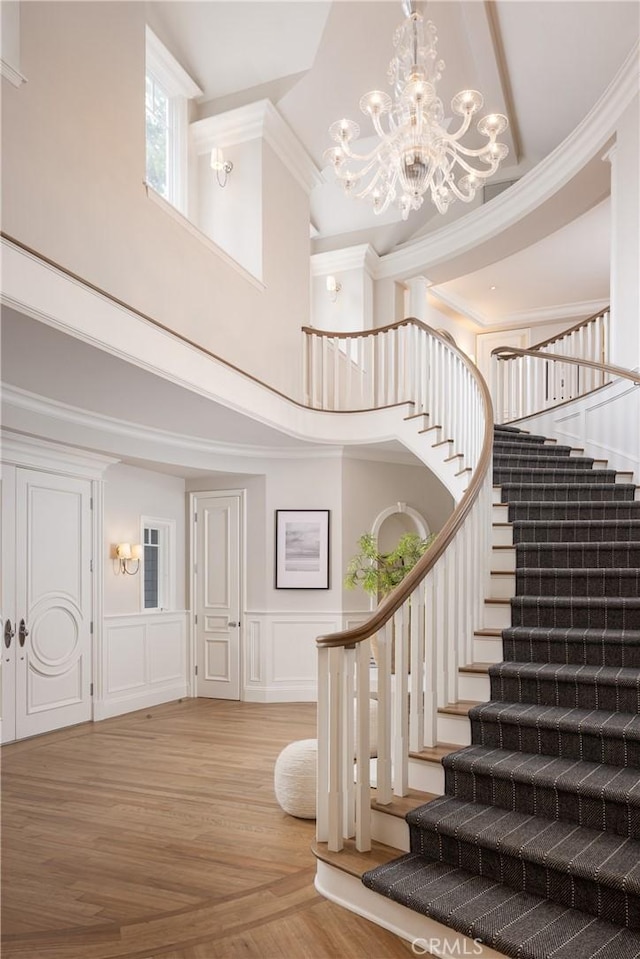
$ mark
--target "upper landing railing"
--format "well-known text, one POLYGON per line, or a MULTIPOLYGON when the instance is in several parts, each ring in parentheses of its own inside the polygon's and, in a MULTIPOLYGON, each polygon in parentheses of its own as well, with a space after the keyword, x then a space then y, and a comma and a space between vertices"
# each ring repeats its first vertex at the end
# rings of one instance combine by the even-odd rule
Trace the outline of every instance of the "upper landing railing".
POLYGON ((426 448, 443 445, 442 437, 470 470, 469 485, 433 544, 397 588, 384 599, 367 621, 356 627, 319 638, 317 838, 332 850, 341 850, 345 838, 354 838, 359 851, 371 846, 371 793, 370 756, 374 739, 376 800, 383 805, 408 792, 409 755, 437 742, 437 709, 458 699, 458 667, 473 660, 473 628, 479 622, 484 595, 491 522, 493 413, 488 387, 473 363, 443 336, 413 318, 390 326, 357 334, 326 333, 306 328, 306 389, 309 404, 316 408, 340 411, 371 409, 408 401, 414 404, 414 421, 421 430, 426 448), (376 717, 372 722, 371 675, 372 639, 377 638, 376 717))
POLYGON ((304 394, 307 404, 312 408, 333 411, 360 411, 377 409, 406 402, 413 403, 415 414, 423 413, 429 416, 429 426, 441 427, 442 439, 452 439, 455 453, 464 454, 464 465, 473 469, 480 458, 483 432, 483 407, 479 398, 477 370, 465 355, 445 336, 415 318, 407 318, 388 326, 349 333, 320 331, 311 327, 303 327, 305 338, 304 394))
POLYGON ((492 351, 492 385, 497 422, 506 423, 553 407, 586 394, 610 382, 610 375, 607 370, 610 313, 607 308, 555 337, 543 341, 524 351, 503 347, 492 351))

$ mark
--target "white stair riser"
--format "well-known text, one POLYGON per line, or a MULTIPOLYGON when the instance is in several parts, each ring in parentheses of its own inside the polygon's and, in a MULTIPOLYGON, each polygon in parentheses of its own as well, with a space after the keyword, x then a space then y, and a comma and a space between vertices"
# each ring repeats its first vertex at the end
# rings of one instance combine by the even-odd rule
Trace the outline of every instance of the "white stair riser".
POLYGON ((513 546, 513 532, 511 526, 498 526, 494 525, 492 528, 492 546, 513 546))
POLYGON ((493 487, 492 494, 492 504, 502 504, 501 491, 501 487, 493 487))
POLYGON ((511 608, 509 604, 496 604, 485 602, 484 607, 484 619, 483 626, 486 628, 496 628, 503 629, 511 626, 511 608))
POLYGON ((508 514, 509 510, 507 504, 498 504, 494 503, 492 507, 492 522, 500 522, 498 523, 508 522, 508 514))
POLYGON ((617 472, 615 476, 615 484, 628 484, 633 482, 633 472, 630 471, 626 472, 617 472))
POLYGON ((495 571, 510 572, 515 573, 516 563, 516 555, 515 548, 494 549, 491 556, 491 570, 495 571))
POLYGON ((503 653, 503 647, 501 638, 492 639, 486 638, 476 638, 474 640, 473 650, 474 662, 493 663, 501 662, 504 658, 503 653))
POLYGON ((515 574, 502 572, 496 573, 492 572, 490 582, 490 594, 492 598, 496 598, 509 599, 515 595, 515 574))
POLYGON ((409 787, 415 789, 441 796, 444 792, 444 771, 442 765, 437 762, 430 762, 409 758, 409 787))
POLYGON ((403 818, 382 812, 377 809, 372 809, 371 835, 374 840, 403 851, 409 851, 409 826, 403 818))
POLYGON ((488 675, 484 674, 473 674, 460 672, 459 677, 458 689, 460 698, 464 700, 469 700, 481 702, 486 702, 490 700, 490 681, 488 675))
POLYGON ((445 714, 439 713, 437 723, 437 733, 438 741, 464 746, 470 745, 471 741, 471 730, 470 723, 467 716, 458 716, 451 714, 445 714))

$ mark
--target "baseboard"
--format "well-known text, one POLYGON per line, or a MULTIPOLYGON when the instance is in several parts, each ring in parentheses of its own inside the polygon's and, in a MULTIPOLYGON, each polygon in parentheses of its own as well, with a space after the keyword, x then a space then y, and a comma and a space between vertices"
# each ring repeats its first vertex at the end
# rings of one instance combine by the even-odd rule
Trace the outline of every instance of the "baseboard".
POLYGON ((317 702, 317 686, 244 686, 243 693, 243 700, 247 702, 262 703, 317 702))
POLYGON ((98 701, 94 702, 94 722, 130 712, 158 705, 189 696, 187 684, 180 685, 170 686, 135 694, 130 696, 98 701))
POLYGON ((477 941, 473 940, 438 922, 411 910, 366 888, 358 878, 318 859, 315 887, 321 895, 339 905, 388 930, 394 934, 412 943, 412 953, 417 956, 431 955, 444 959, 449 959, 453 956, 477 957, 477 959, 505 959, 504 955, 477 941))

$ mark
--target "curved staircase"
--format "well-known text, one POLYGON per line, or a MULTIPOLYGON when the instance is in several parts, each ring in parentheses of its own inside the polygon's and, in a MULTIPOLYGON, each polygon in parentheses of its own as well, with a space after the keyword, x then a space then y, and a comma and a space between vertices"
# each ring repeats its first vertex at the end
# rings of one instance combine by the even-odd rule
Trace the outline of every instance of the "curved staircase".
POLYGON ((516 553, 516 595, 511 601, 511 626, 502 630, 503 662, 489 667, 491 701, 470 708, 472 745, 444 756, 445 794, 409 812, 410 852, 363 874, 365 886, 504 954, 525 959, 626 959, 640 956, 640 506, 632 480, 568 448, 509 427, 495 427, 494 478, 508 507, 516 553))

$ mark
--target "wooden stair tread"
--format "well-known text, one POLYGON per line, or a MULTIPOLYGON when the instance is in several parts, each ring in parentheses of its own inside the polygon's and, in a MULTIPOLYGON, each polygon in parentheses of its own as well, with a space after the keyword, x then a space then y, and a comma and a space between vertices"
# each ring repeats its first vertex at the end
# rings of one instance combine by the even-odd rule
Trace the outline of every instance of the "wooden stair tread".
POLYGON ((438 797, 434 794, 413 789, 409 789, 407 795, 403 797, 393 796, 391 803, 384 805, 377 802, 377 789, 371 788, 371 807, 376 810, 395 817, 404 819, 407 813, 420 806, 438 797))
POLYGON ((473 707, 480 704, 480 701, 469 701, 461 700, 455 703, 452 703, 438 709, 438 713, 441 714, 461 716, 467 716, 469 710, 473 707))
POLYGON ((485 598, 484 602, 493 604, 506 605, 510 604, 511 600, 502 598, 488 597, 490 598, 485 598))
POLYGON ((410 752, 410 757, 418 760, 440 763, 445 756, 462 748, 461 746, 455 744, 445 743, 439 743, 432 747, 424 747, 420 752, 410 752))
POLYGON ((487 627, 483 627, 485 628, 480 628, 474 631, 474 636, 501 638, 502 636, 503 629, 499 628, 487 627))
MULTIPOLYGON (((515 545, 493 545, 492 549, 497 550, 509 550, 515 552, 515 545)), ((508 524, 499 524, 504 526, 507 525, 511 525, 510 523, 508 524)))
POLYGON ((360 878, 364 872, 404 855, 403 851, 372 840, 372 847, 370 852, 360 852, 356 849, 354 840, 344 840, 344 848, 338 852, 329 851, 327 843, 315 841, 310 848, 316 858, 347 873, 360 878))
POLYGON ((480 674, 487 674, 489 666, 493 664, 483 662, 476 662, 459 667, 459 672, 463 673, 480 674))
POLYGON ((495 576, 493 575, 500 576, 510 576, 512 577, 516 575, 516 570, 490 570, 490 575, 495 576))

